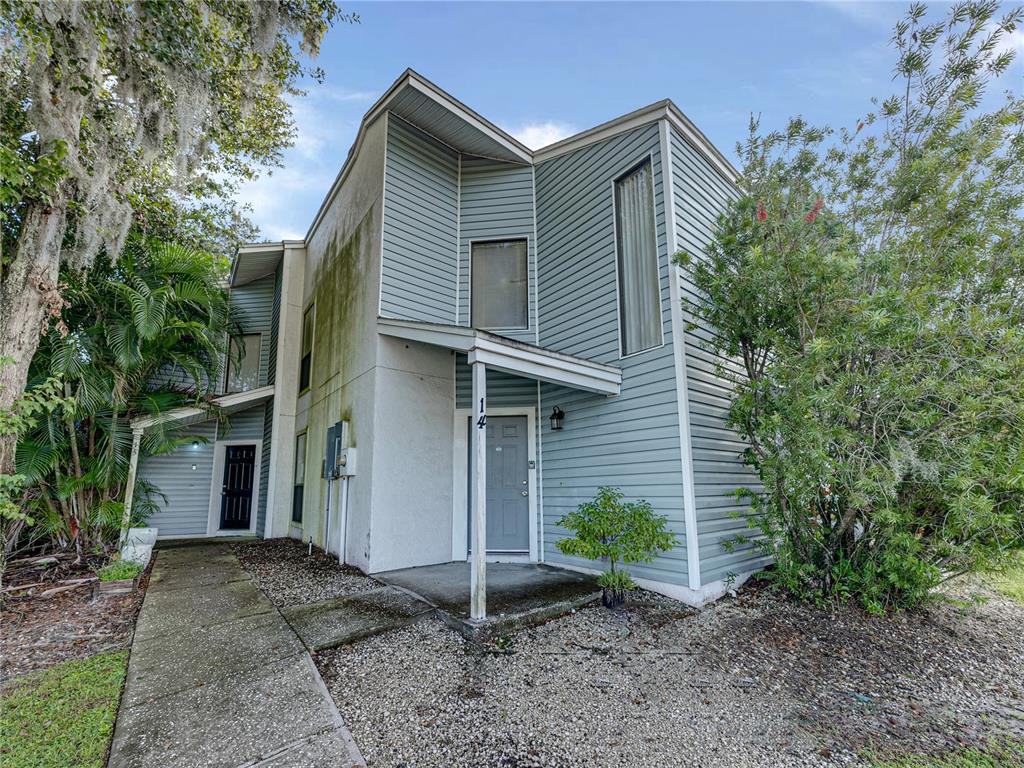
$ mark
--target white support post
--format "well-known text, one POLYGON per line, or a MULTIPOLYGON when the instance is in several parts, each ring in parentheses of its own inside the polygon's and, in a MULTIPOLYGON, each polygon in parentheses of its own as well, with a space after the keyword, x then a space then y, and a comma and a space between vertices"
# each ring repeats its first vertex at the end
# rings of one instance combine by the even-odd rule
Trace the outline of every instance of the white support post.
POLYGON ((475 361, 472 352, 469 360, 472 372, 472 393, 474 408, 474 419, 472 440, 474 461, 472 491, 472 548, 471 571, 471 605, 470 618, 474 621, 483 621, 486 617, 486 429, 486 367, 483 363, 475 361))
POLYGON ((124 500, 121 529, 119 545, 123 547, 126 541, 129 527, 134 491, 141 440, 143 433, 143 428, 134 428, 124 500))

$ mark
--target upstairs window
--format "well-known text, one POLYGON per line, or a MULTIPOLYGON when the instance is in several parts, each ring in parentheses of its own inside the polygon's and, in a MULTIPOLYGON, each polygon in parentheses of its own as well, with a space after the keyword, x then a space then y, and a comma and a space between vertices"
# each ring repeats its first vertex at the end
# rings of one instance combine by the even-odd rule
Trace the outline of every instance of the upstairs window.
POLYGON ((472 243, 471 252, 471 323, 474 327, 492 329, 526 329, 528 325, 528 290, 527 241, 523 239, 472 243))
POLYGON ((306 461, 306 432, 296 435, 293 487, 292 521, 301 524, 304 493, 304 480, 306 461))
POLYGON ((261 333, 246 334, 238 338, 230 338, 226 382, 226 392, 233 393, 247 391, 258 387, 259 368, 261 348, 261 333))
POLYGON ((647 160, 616 180, 614 192, 621 352, 624 357, 662 344, 662 330, 659 276, 655 222, 653 178, 650 160, 647 160))
POLYGON ((310 388, 311 358, 313 339, 313 317, 314 307, 312 304, 305 312, 303 316, 301 347, 301 356, 299 378, 299 394, 310 388))

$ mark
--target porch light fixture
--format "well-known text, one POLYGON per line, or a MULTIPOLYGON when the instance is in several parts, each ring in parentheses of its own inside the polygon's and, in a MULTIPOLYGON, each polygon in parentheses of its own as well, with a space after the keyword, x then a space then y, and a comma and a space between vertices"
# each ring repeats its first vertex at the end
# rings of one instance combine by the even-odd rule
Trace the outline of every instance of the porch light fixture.
POLYGON ((554 405, 550 418, 551 431, 558 431, 562 430, 565 413, 557 406, 554 405))
POLYGON ((197 440, 193 440, 191 444, 192 449, 194 450, 198 450, 200 445, 199 441, 197 440))

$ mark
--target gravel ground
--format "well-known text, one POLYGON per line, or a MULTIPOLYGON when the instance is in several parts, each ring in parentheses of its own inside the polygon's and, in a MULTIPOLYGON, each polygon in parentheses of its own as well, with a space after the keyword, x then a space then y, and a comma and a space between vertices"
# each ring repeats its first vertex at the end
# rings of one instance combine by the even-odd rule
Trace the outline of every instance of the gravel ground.
POLYGON ((918 614, 878 620, 850 607, 833 612, 795 604, 775 593, 755 586, 698 613, 667 600, 641 594, 626 610, 613 612, 594 606, 518 634, 499 645, 477 651, 434 619, 318 655, 317 664, 370 766, 729 766, 834 766, 866 763, 858 754, 941 750, 1004 732, 1024 736, 1024 608, 1000 597, 959 607, 940 603, 918 614))
POLYGON ((352 567, 339 565, 336 558, 315 547, 310 556, 308 546, 294 539, 279 538, 233 544, 231 549, 262 590, 277 607, 283 607, 318 602, 340 596, 355 594, 379 587, 379 583, 352 567))

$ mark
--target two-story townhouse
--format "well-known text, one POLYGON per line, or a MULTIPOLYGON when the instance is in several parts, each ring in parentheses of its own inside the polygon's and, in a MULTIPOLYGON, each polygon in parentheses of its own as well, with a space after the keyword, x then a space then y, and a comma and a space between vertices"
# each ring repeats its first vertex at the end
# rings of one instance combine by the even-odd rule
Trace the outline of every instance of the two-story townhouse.
MULTIPOLYGON (((714 234, 716 218, 736 193, 736 171, 671 101, 659 102, 534 152, 413 71, 406 71, 366 114, 347 159, 303 240, 242 247, 231 272, 231 297, 243 316, 244 350, 219 401, 229 423, 201 422, 198 412, 173 413, 183 433, 208 438, 144 462, 139 473, 162 488, 168 502, 151 521, 164 538, 239 534, 308 539, 368 573, 469 559, 475 585, 484 585, 487 560, 540 562, 584 570, 602 567, 558 552, 559 519, 606 484, 649 501, 679 537, 676 548, 632 571, 642 585, 699 606, 765 564, 750 546, 725 547, 725 541, 747 531, 734 490, 757 482, 742 460, 743 442, 726 426, 730 372, 736 365, 704 348, 711 331, 693 324, 697 296, 688 273, 671 260, 679 250, 701 259, 714 234)), ((474 614, 484 615, 483 589, 474 591, 474 614)))

